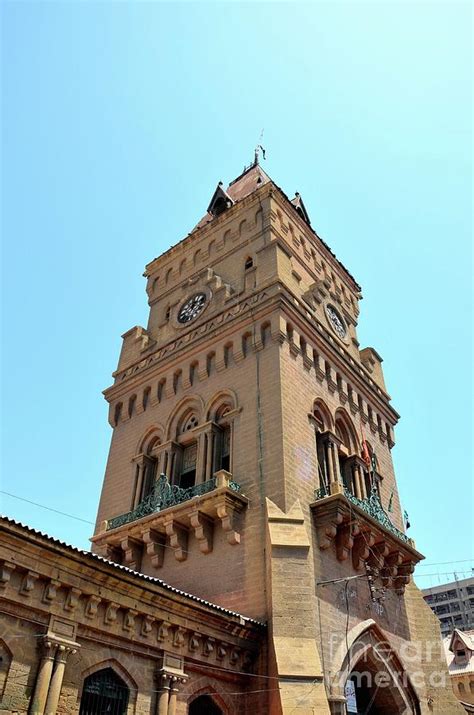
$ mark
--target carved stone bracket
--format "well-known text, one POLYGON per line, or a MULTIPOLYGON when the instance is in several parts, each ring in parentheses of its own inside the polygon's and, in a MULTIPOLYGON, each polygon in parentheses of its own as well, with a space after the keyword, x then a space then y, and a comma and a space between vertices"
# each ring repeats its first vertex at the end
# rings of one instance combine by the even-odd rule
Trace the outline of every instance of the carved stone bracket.
POLYGON ((337 557, 339 561, 343 561, 348 558, 354 545, 354 538, 358 535, 360 530, 358 524, 348 522, 350 523, 345 524, 337 531, 336 542, 337 557))
POLYGON ((163 565, 165 548, 165 536, 149 528, 142 532, 142 537, 146 547, 146 552, 151 558, 151 563, 155 568, 159 568, 163 565))
POLYGON ((344 562, 351 556, 353 568, 358 571, 366 563, 382 581, 383 586, 395 588, 399 593, 408 582, 416 564, 422 557, 408 538, 392 524, 374 496, 369 500, 361 500, 348 493, 331 488, 331 494, 319 496, 311 506, 314 514, 320 550, 327 550, 334 541, 337 560, 344 562))
POLYGON ((98 611, 98 607, 101 602, 101 598, 95 595, 90 595, 87 600, 85 608, 85 616, 92 619, 96 616, 98 611))
POLYGON ((123 620, 123 629, 129 631, 133 631, 135 627, 135 619, 137 615, 137 611, 133 609, 129 609, 124 613, 123 620))
POLYGON ((161 643, 165 642, 168 638, 170 625, 168 621, 163 621, 158 625, 157 632, 157 641, 161 643))
POLYGON ((10 563, 4 560, 0 560, 0 588, 2 589, 6 587, 10 580, 12 574, 15 569, 15 564, 10 563))
POLYGON ((174 549, 174 553, 176 560, 181 562, 186 560, 188 552, 187 548, 188 542, 188 530, 180 524, 171 516, 171 517, 165 520, 164 525, 166 533, 169 538, 170 546, 174 549))
POLYGON ((199 544, 200 551, 205 554, 212 552, 213 542, 213 521, 210 519, 196 508, 195 511, 191 512, 189 516, 191 526, 194 530, 195 537, 199 544))
POLYGON ((155 622, 155 618, 153 616, 149 615, 143 615, 142 621, 141 634, 146 637, 152 632, 153 624, 155 622))
POLYGON ((139 570, 141 563, 142 546, 139 541, 130 537, 125 537, 121 542, 121 547, 124 553, 124 564, 133 570, 139 570))
POLYGON ((60 582, 53 579, 46 583, 43 594, 43 603, 50 603, 54 602, 57 596, 58 590, 61 586, 60 582))
POLYGON ((232 545, 240 544, 240 533, 234 530, 233 525, 234 510, 232 509, 230 504, 224 499, 219 503, 217 505, 217 514, 221 522, 222 528, 226 535, 227 542, 232 545))
POLYGON ((39 577, 39 573, 29 570, 25 574, 23 578, 19 593, 24 596, 30 596, 31 592, 32 592, 39 577))
POLYGON ((71 612, 75 610, 79 602, 79 599, 82 593, 82 590, 72 587, 68 591, 64 605, 64 609, 71 612))
POLYGON ((104 618, 105 623, 109 625, 117 621, 117 613, 119 609, 119 604, 114 603, 110 602, 107 607, 105 611, 104 618))

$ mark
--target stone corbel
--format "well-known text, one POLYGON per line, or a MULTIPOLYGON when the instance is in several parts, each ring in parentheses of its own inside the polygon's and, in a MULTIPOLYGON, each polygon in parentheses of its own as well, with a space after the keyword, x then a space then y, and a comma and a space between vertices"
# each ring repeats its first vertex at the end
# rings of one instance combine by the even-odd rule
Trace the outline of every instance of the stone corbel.
POLYGON ((324 367, 324 362, 319 354, 315 356, 313 361, 314 363, 315 372, 318 382, 322 383, 326 377, 326 373, 324 367))
POLYGON ((352 561, 354 569, 357 571, 361 569, 364 563, 368 558, 370 554, 370 549, 373 545, 375 541, 374 535, 370 532, 367 531, 360 534, 356 537, 354 545, 352 549, 352 561))
POLYGON ((332 393, 336 392, 337 387, 337 383, 334 378, 334 372, 335 372, 331 365, 325 374, 328 390, 332 393))
POLYGON ((155 619, 153 616, 146 614, 148 615, 143 615, 142 620, 141 634, 146 637, 151 633, 155 619))
POLYGON ((42 599, 43 603, 52 603, 56 599, 58 590, 61 586, 60 582, 53 579, 46 584, 44 590, 42 599))
POLYGON ((92 619, 96 616, 98 611, 98 607, 101 602, 101 598, 95 595, 90 595, 87 600, 85 608, 85 616, 92 619))
POLYGON ((110 602, 106 608, 104 616, 104 620, 105 624, 109 625, 117 621, 117 613, 120 605, 110 602))
POLYGON ((207 554, 212 552, 213 544, 213 521, 208 517, 197 509, 195 509, 189 516, 191 525, 194 530, 195 537, 198 542, 201 553, 207 554))
POLYGON ((227 655, 228 651, 228 646, 224 643, 220 643, 217 645, 216 652, 216 658, 221 661, 224 660, 227 655))
POLYGON ((180 647, 184 645, 185 640, 186 630, 185 629, 178 626, 174 629, 173 638, 173 645, 176 647, 180 647))
POLYGON ((158 568, 162 567, 164 561, 165 545, 165 537, 158 532, 152 529, 148 529, 142 532, 142 537, 146 547, 146 552, 151 558, 151 562, 154 568, 158 568))
POLYGON ((238 647, 233 647, 230 653, 229 661, 230 665, 234 666, 238 663, 241 653, 241 649, 238 647))
POLYGON ((29 570, 28 570, 24 576, 22 582, 19 593, 24 596, 29 597, 35 586, 35 584, 39 577, 39 573, 29 570))
POLYGON ((12 572, 15 570, 15 564, 11 564, 4 560, 0 560, 0 588, 2 589, 6 587, 10 580, 12 572))
POLYGON ((402 562, 402 556, 401 552, 397 551, 388 554, 384 561, 383 567, 381 571, 382 585, 387 588, 390 586, 393 581, 393 578, 397 576, 399 566, 402 562))
POLYGON ((342 515, 337 515, 334 521, 325 524, 320 526, 317 526, 318 540, 320 550, 325 550, 330 547, 332 541, 336 538, 338 529, 338 524, 342 522, 342 515))
POLYGON ((240 544, 240 533, 234 530, 233 523, 234 511, 228 502, 225 499, 217 503, 217 514, 221 522, 222 528, 226 535, 227 542, 232 545, 240 544))
POLYGON ((195 632, 190 634, 188 645, 188 648, 190 652, 195 652, 199 650, 199 648, 201 640, 201 636, 200 634, 195 632))
POLYGON ((169 632, 170 624, 166 621, 162 621, 159 625, 157 629, 157 641, 161 643, 167 641, 169 632))
POLYGON ((370 550, 370 554, 368 560, 370 566, 379 570, 383 569, 385 558, 389 553, 389 547, 386 541, 382 541, 374 545, 370 550))
POLYGON ((133 570, 137 570, 140 568, 142 552, 142 542, 139 541, 130 537, 126 537, 121 542, 121 547, 124 553, 124 564, 133 570))
POLYGON ((172 518, 174 517, 169 517, 164 523, 166 533, 169 538, 170 545, 174 551, 174 555, 176 560, 181 562, 186 560, 188 552, 187 550, 188 538, 188 530, 172 518))
POLYGON ((211 637, 209 637, 204 640, 202 651, 203 655, 207 657, 211 655, 214 651, 215 647, 215 639, 211 637))
POLYGON ((339 527, 336 539, 336 550, 338 561, 346 561, 354 545, 354 537, 358 535, 359 531, 358 525, 349 523, 350 524, 345 524, 339 527))
POLYGON ((78 604, 82 591, 79 589, 72 587, 68 590, 64 606, 64 610, 71 612, 75 610, 78 604))
POLYGON ((133 631, 135 626, 135 618, 138 612, 133 609, 129 609, 124 613, 123 620, 123 629, 129 631, 133 631))
POLYGON ((104 553, 105 558, 115 563, 121 564, 122 557, 121 559, 122 553, 120 548, 110 543, 106 543, 104 549, 105 547, 105 555, 104 553))
POLYGON ((305 369, 309 372, 313 366, 313 361, 311 357, 306 353, 304 353, 303 356, 303 365, 305 369))
POLYGON ((357 403, 354 400, 352 396, 350 396, 348 402, 349 402, 349 406, 350 412, 354 415, 358 412, 359 408, 357 403))

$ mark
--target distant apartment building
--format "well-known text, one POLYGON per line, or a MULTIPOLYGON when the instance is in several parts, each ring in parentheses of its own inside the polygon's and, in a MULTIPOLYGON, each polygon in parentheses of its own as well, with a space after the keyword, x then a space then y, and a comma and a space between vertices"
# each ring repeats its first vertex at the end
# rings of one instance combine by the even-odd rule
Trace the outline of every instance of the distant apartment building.
POLYGON ((474 576, 465 579, 459 580, 425 589, 422 592, 425 600, 440 620, 442 636, 447 636, 456 629, 466 631, 474 628, 474 576))

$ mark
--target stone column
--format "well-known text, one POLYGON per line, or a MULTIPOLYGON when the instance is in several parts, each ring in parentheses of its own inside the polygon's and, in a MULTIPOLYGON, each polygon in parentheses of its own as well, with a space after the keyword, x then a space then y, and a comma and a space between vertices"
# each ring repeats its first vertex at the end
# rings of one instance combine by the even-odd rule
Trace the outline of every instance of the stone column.
POLYGON ((159 662, 160 667, 156 674, 158 690, 155 715, 176 715, 177 699, 179 684, 186 682, 187 677, 183 670, 184 666, 184 660, 181 656, 177 656, 169 653, 163 652, 159 662))
POLYGON ((207 433, 207 442, 208 446, 207 451, 206 467, 205 476, 205 482, 211 479, 213 471, 213 466, 215 455, 215 435, 212 429, 207 433))
POLYGON ((137 474, 136 475, 136 484, 134 498, 132 506, 132 509, 135 509, 141 501, 141 496, 143 487, 144 471, 144 455, 141 454, 133 459, 136 465, 137 474))
POLYGON ((156 715, 168 715, 169 695, 170 686, 169 683, 169 677, 167 673, 161 672, 159 676, 159 690, 157 700, 156 715))
POLYGON ((44 715, 56 715, 64 674, 65 667, 68 655, 77 651, 61 644, 57 646, 54 670, 50 684, 44 715))
POLYGON ((208 433, 202 432, 197 436, 197 447, 196 470, 196 484, 199 484, 207 480, 206 471, 207 457, 209 453, 209 442, 207 434, 208 433))
POLYGON ((170 680, 170 691, 169 698, 167 715, 176 715, 176 709, 178 689, 179 679, 173 676, 170 680))
POLYGON ((52 673, 56 645, 46 640, 42 644, 43 650, 39 667, 34 691, 30 706, 30 715, 43 715, 52 673))

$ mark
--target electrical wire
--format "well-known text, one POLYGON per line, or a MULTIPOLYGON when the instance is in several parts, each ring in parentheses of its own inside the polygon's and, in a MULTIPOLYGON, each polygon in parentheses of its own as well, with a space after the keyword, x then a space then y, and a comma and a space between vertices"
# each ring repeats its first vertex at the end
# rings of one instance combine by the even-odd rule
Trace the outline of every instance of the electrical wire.
POLYGON ((35 506, 39 507, 44 509, 76 520, 85 523, 90 524, 94 526, 94 522, 76 516, 48 506, 33 501, 0 489, 0 493, 35 506))

